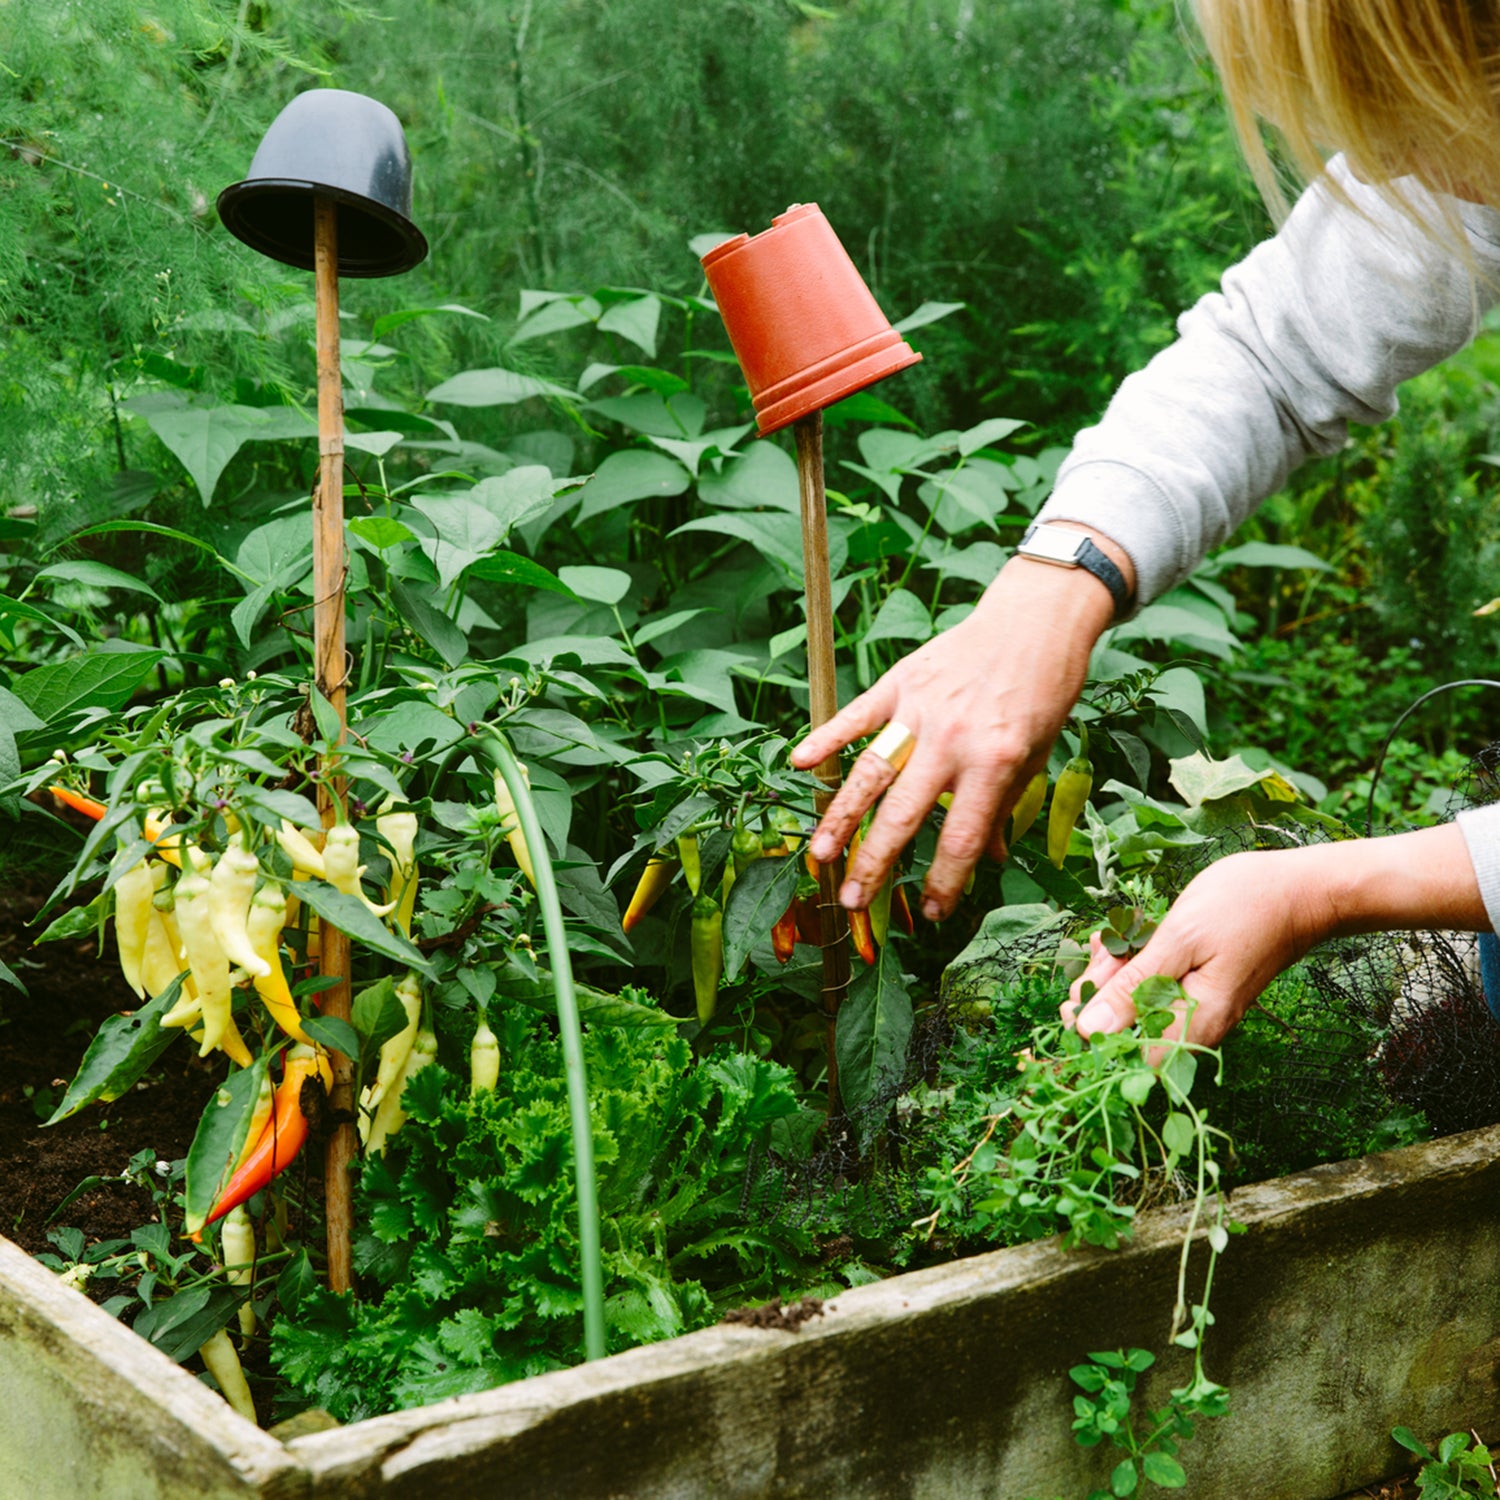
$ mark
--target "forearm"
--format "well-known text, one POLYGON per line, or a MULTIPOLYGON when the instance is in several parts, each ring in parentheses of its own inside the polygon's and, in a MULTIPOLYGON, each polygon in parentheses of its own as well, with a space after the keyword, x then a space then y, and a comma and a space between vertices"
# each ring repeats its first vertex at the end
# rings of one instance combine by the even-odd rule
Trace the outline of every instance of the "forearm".
POLYGON ((1492 928, 1463 831, 1450 824, 1398 835, 1311 846, 1288 854, 1301 865, 1295 888, 1313 902, 1324 937, 1376 931, 1450 929, 1485 931, 1492 928))

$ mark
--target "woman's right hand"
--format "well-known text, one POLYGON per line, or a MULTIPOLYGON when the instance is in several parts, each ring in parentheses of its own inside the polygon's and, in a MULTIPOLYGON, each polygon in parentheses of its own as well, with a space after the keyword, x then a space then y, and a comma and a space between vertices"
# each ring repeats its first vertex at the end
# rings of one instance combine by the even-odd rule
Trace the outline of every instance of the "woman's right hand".
MULTIPOLYGON (((839 897, 847 908, 865 907, 942 792, 953 793, 924 891, 923 915, 938 921, 950 913, 985 848, 1004 858, 1004 822, 1029 779, 1040 769, 1084 685, 1090 651, 1113 617, 1113 601, 1103 584, 1086 572, 1012 557, 968 619, 915 650, 793 750, 792 765, 808 770, 852 742, 895 721, 915 732, 916 747, 901 772, 867 749, 859 758, 815 831, 810 852, 825 863, 845 847, 867 810, 879 799, 880 809, 848 871, 839 897)), ((1129 558, 1100 538, 1126 565, 1129 558)))

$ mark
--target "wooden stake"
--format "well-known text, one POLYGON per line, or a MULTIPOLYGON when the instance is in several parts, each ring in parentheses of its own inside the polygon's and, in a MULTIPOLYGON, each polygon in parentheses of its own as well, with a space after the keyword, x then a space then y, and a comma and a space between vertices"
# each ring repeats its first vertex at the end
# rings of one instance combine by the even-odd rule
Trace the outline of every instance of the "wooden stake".
MULTIPOLYGON (((320 469, 313 510, 314 606, 314 658, 316 687, 337 712, 341 740, 346 720, 345 574, 346 570, 343 500, 344 435, 340 357, 336 202, 319 196, 315 201, 315 287, 320 469)), ((356 1140, 351 1060, 333 1052, 330 1111, 335 1123, 324 1158, 329 1289, 338 1294, 352 1289, 352 1172, 356 1140)), ((346 934, 321 923, 321 971, 337 983, 319 997, 323 1015, 348 1022, 351 1014, 350 945, 346 934)), ((325 829, 336 821, 335 806, 344 803, 345 779, 334 775, 336 757, 326 758, 317 801, 325 829)))
MULTIPOLYGON (((832 717, 838 710, 834 641, 834 626, 822 449, 823 418, 820 410, 794 424, 801 503, 811 725, 816 728, 832 717)), ((845 875, 842 853, 819 869, 819 911, 823 966, 823 1013, 825 1017, 830 1118, 838 1117, 840 1110, 835 1042, 837 1016, 850 984, 849 931, 847 915, 836 897, 845 875)), ((835 752, 814 769, 824 786, 814 799, 819 818, 827 809, 842 782, 841 760, 835 752)))

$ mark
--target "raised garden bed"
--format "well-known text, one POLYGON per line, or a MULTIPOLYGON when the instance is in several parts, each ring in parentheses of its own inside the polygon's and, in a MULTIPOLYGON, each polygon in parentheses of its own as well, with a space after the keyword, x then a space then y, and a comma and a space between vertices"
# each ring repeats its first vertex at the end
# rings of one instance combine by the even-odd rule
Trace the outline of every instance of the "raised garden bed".
MULTIPOLYGON (((500 1484, 507 1496, 942 1496, 1044 1497, 1085 1492, 1099 1481, 1099 1456, 1074 1447, 1065 1418, 1072 1392, 1066 1370, 1080 1350, 1162 1342, 1184 1209, 1144 1214, 1135 1242, 1118 1252, 1062 1251, 1051 1241, 999 1251, 844 1292, 795 1332, 726 1325, 473 1396, 284 1440, 242 1421, 202 1384, 7 1242, 0 1246, 0 1388, 6 1392, 0 1466, 31 1500, 98 1494, 133 1497, 470 1495, 500 1484)), ((1326 1500, 1410 1467, 1388 1434, 1398 1421, 1424 1433, 1500 1427, 1500 1353, 1495 1286, 1500 1285, 1500 1126, 1294 1175, 1236 1192, 1232 1210, 1248 1231, 1221 1262, 1215 1289, 1214 1373, 1233 1391, 1231 1416, 1205 1426, 1193 1443, 1191 1493, 1200 1500, 1326 1500)), ((1162 1392, 1183 1375, 1169 1357, 1152 1379, 1162 1392)))

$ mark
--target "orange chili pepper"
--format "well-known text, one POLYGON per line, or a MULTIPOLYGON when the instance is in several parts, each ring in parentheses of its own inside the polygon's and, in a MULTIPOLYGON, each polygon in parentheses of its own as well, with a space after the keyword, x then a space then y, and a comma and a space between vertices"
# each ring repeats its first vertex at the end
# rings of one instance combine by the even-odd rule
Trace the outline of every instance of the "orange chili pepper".
POLYGON ((307 1139, 310 1126, 300 1104, 303 1083, 311 1076, 321 1075, 326 1087, 331 1081, 331 1070, 321 1053, 302 1056, 290 1055, 287 1060, 282 1081, 276 1088, 272 1114, 259 1139, 246 1155, 204 1220, 204 1228, 227 1214, 263 1188, 295 1159, 307 1139))

